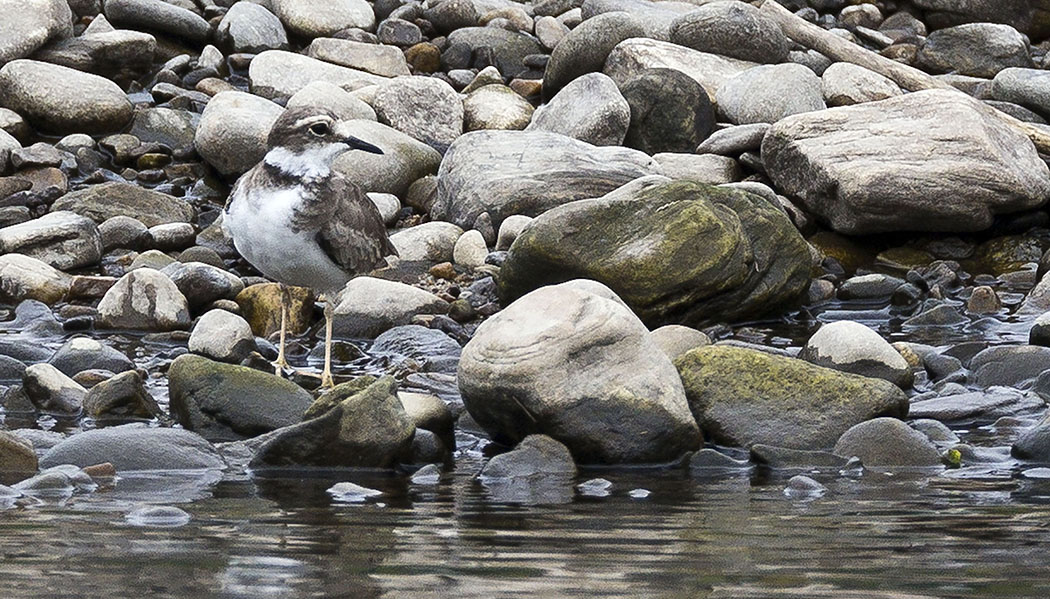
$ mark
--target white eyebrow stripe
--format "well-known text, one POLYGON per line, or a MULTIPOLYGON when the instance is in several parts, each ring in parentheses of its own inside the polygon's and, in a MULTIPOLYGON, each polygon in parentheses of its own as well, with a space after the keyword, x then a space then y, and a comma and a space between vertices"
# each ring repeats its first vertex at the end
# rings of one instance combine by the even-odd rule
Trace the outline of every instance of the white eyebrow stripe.
POLYGON ((293 124, 293 128, 297 129, 312 124, 322 122, 330 124, 333 120, 331 118, 324 115, 315 115, 301 118, 293 124))

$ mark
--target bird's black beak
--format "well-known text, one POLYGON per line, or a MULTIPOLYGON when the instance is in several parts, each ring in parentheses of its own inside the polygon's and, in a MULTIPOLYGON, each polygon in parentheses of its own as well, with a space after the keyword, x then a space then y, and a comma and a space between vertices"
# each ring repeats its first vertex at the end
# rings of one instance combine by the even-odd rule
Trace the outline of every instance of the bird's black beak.
POLYGON ((383 150, 376 146, 353 136, 348 135, 342 141, 347 144, 351 150, 360 150, 366 152, 380 155, 384 154, 383 150))

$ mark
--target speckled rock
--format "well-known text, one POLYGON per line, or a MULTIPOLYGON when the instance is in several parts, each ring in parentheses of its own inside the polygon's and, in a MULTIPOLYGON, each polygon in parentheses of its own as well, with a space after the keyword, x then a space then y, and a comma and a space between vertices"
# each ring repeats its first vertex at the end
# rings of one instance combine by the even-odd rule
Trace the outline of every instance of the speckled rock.
POLYGON ((262 159, 266 152, 266 138, 273 124, 284 110, 279 105, 258 96, 238 91, 226 91, 218 94, 210 100, 201 116, 194 138, 194 146, 201 156, 220 172, 227 175, 238 175, 248 170, 262 159))
POLYGON ((601 73, 588 73, 573 80, 566 85, 544 105, 536 109, 526 131, 541 130, 562 134, 598 146, 613 146, 622 144, 631 120, 631 109, 612 79, 601 73))
POLYGON ((371 5, 364 0, 273 0, 272 5, 275 13, 291 33, 308 38, 327 36, 345 29, 352 28, 371 30, 375 28, 375 16, 371 5))
POLYGON ((107 328, 160 331, 187 328, 190 323, 189 311, 186 299, 171 280, 159 271, 147 268, 141 268, 124 275, 104 296, 98 306, 98 325, 107 328))
POLYGON ((690 407, 702 429, 716 442, 749 447, 757 443, 800 449, 826 449, 832 447, 843 433, 854 425, 878 416, 902 417, 907 413, 908 399, 900 389, 887 381, 849 374, 817 366, 801 360, 779 356, 751 349, 715 345, 692 350, 674 361, 681 375, 690 407))
POLYGON ((15 253, 23 254, 41 261, 61 270, 69 270, 97 264, 101 258, 102 248, 101 236, 96 225, 92 220, 69 211, 59 211, 49 213, 39 218, 0 229, 0 254, 15 253))
POLYGON ((360 338, 372 338, 386 330, 398 325, 408 324, 415 314, 445 313, 448 308, 448 303, 427 291, 402 283, 369 277, 358 277, 351 280, 341 293, 334 312, 333 327, 336 334, 360 338))
POLYGON ((18 303, 26 299, 34 299, 50 304, 60 301, 69 291, 72 281, 70 276, 39 260, 22 254, 10 253, 0 256, 0 297, 4 302, 18 303))
POLYGON ((107 182, 71 192, 56 201, 52 207, 53 211, 66 210, 85 216, 100 224, 114 217, 121 216, 134 218, 147 227, 176 222, 188 223, 196 218, 196 210, 188 201, 162 192, 123 182, 107 182))
POLYGON ((256 342, 250 326, 242 317, 220 309, 213 309, 203 315, 194 326, 188 341, 188 349, 192 352, 223 362, 239 363, 252 351, 256 350, 256 342))

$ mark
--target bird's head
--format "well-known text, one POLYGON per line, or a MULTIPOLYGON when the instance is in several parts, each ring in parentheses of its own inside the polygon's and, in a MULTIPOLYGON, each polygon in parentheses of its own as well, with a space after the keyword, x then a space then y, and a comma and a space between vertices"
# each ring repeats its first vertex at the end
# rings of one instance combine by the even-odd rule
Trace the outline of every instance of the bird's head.
POLYGON ((303 106, 287 109, 273 125, 267 139, 268 151, 265 158, 266 163, 289 175, 301 177, 320 177, 327 176, 335 159, 341 154, 349 150, 359 150, 376 154, 383 154, 382 149, 349 134, 345 121, 340 121, 333 112, 323 107, 303 106))

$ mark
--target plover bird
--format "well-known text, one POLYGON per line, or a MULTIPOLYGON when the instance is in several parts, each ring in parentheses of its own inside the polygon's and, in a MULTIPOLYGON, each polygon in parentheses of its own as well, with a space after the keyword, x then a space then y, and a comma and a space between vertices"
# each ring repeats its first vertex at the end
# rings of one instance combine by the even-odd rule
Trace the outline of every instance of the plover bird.
POLYGON ((332 164, 339 155, 352 149, 382 155, 382 149, 350 135, 334 113, 324 108, 304 106, 286 110, 273 126, 267 138, 268 151, 262 161, 238 179, 223 210, 223 226, 239 253, 261 273, 282 284, 280 347, 274 366, 279 376, 288 365, 284 354, 288 312, 287 285, 313 288, 325 305, 325 356, 322 385, 332 387, 331 357, 333 297, 354 276, 385 266, 385 256, 396 255, 378 209, 356 184, 332 170, 332 164))

